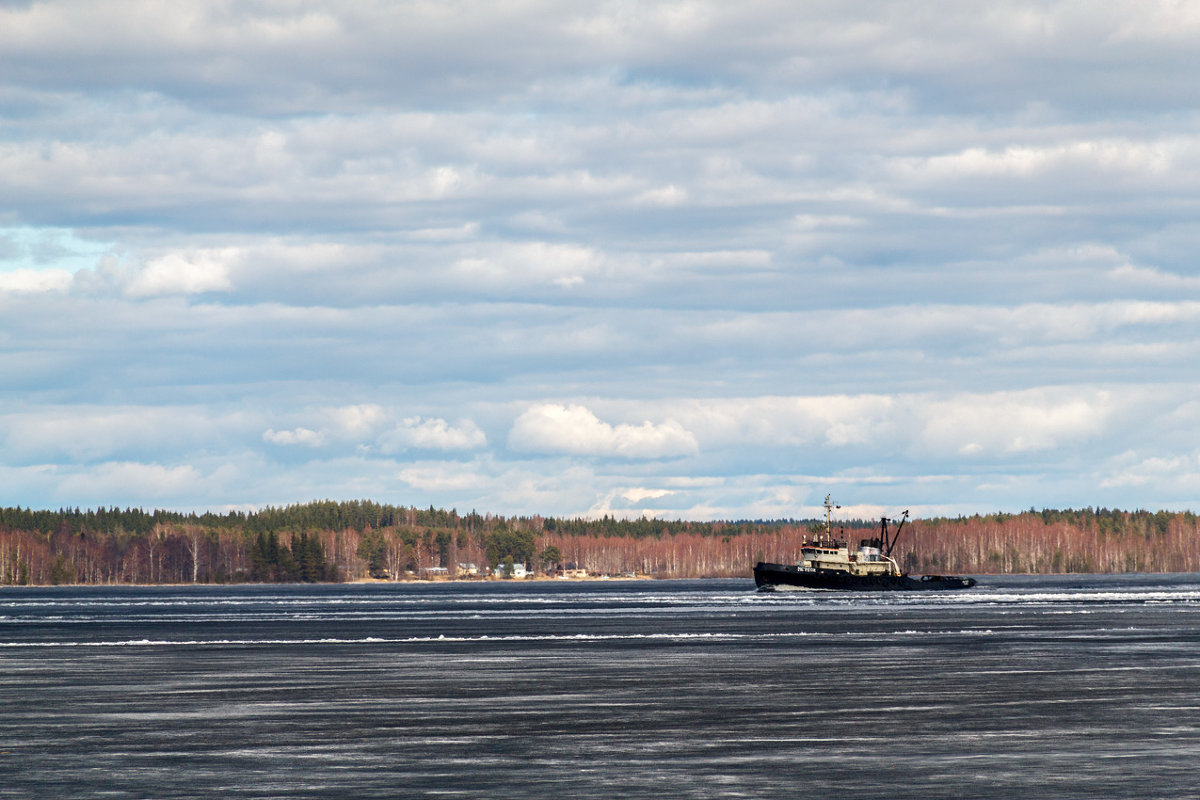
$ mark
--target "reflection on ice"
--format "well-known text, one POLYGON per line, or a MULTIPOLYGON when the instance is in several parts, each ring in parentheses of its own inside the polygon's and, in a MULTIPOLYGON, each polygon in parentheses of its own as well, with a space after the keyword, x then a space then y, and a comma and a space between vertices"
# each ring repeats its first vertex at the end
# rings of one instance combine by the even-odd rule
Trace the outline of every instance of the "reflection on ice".
POLYGON ((1200 717, 1196 713, 1200 584, 1194 576, 984 577, 976 588, 950 595, 817 592, 758 594, 750 580, 537 585, 108 588, 17 589, 0 591, 1 792, 19 796, 235 797, 564 796, 587 798, 776 797, 784 786, 840 798, 875 798, 886 792, 911 797, 1178 797, 1194 793, 1194 755, 1200 755, 1200 717))

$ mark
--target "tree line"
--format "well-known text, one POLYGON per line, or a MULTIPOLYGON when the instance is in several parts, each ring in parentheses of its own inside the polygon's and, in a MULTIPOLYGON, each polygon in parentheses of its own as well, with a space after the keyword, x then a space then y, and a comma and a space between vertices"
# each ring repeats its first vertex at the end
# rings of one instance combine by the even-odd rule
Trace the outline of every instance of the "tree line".
MULTIPOLYGON (((365 501, 325 501, 220 514, 112 508, 41 510, 0 507, 0 585, 83 583, 150 583, 317 582, 469 575, 519 563, 542 574, 567 569, 614 575, 633 573, 667 578, 748 576, 757 561, 798 561, 802 543, 820 523, 810 520, 688 522, 650 519, 515 517, 390 505, 365 501)), ((906 525, 894 552, 903 567, 917 573, 1200 572, 1200 531, 1195 513, 1087 508, 916 520, 906 525)), ((872 537, 876 522, 856 520, 838 523, 835 532, 855 547, 858 539, 872 537)))

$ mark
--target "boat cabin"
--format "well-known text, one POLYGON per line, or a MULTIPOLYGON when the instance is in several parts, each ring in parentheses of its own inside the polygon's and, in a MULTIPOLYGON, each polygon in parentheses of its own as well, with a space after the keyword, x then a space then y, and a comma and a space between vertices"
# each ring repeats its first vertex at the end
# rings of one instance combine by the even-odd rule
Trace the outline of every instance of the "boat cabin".
POLYGON ((832 504, 828 495, 825 500, 826 518, 824 529, 816 534, 816 539, 803 542, 801 548, 801 561, 796 565, 802 569, 835 571, 856 575, 901 575, 899 567, 890 556, 890 548, 886 539, 887 535, 886 518, 880 536, 860 540, 857 552, 851 552, 842 529, 842 538, 835 538, 832 528, 832 504))

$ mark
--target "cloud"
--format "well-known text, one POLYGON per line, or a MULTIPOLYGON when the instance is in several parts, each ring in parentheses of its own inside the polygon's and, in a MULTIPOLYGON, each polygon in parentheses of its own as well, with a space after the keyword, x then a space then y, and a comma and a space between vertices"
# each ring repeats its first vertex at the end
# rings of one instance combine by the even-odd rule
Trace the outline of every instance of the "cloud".
POLYGON ((487 481, 484 477, 469 469, 465 469, 460 465, 451 465, 430 463, 411 466, 399 471, 398 478, 410 487, 429 492, 460 492, 477 489, 487 481))
MULTIPOLYGON (((857 509, 888 503, 971 510, 1166 500, 1200 502, 1190 471, 1198 382, 1185 367, 1200 360, 1200 307, 1196 263, 1200 85, 1188 80, 1200 14, 1179 2, 998 3, 978 8, 881 0, 867 13, 842 3, 549 3, 192 3, 185 8, 120 0, 0 3, 0 173, 6 204, 0 210, 0 468, 21 481, 0 486, 14 504, 66 502, 65 480, 120 473, 115 464, 194 468, 195 493, 179 488, 178 503, 245 504, 366 495, 500 512, 768 516, 815 508, 831 484, 857 509)), ((121 505, 138 487, 102 482, 121 505)))
POLYGON ((602 259, 589 248, 540 242, 521 244, 493 244, 476 255, 460 259, 454 266, 454 270, 464 284, 476 286, 515 287, 531 284, 570 286, 581 283, 603 269, 602 259))
POLYGON ((1189 291, 1194 292, 1200 289, 1200 276, 1193 276, 1181 275, 1151 267, 1141 267, 1130 264, 1124 264, 1111 270, 1109 274, 1112 280, 1122 283, 1128 286, 1141 288, 1150 287, 1159 287, 1171 291, 1189 291))
POLYGON ((1090 170, 1093 174, 1108 172, 1133 176, 1162 176, 1172 171, 1174 161, 1195 147, 1195 140, 1184 140, 1168 143, 1148 143, 1116 140, 1104 141, 1073 141, 1047 146, 1010 146, 999 152, 976 148, 953 154, 935 156, 913 166, 914 172, 923 173, 933 178, 960 180, 977 180, 981 178, 1006 177, 1025 179, 1067 170, 1090 170))
MULTIPOLYGON (((797 451, 796 461, 817 461, 839 451, 884 462, 890 460, 939 462, 967 457, 1001 462, 1068 447, 1077 447, 1133 422, 1140 415, 1165 413, 1155 401, 1139 392, 1057 387, 1013 392, 975 393, 902 393, 879 395, 696 399, 663 403, 657 411, 679 421, 694 437, 701 452, 752 448, 757 453, 787 449, 797 451)), ((1165 401, 1168 408, 1184 399, 1177 395, 1165 401)))
POLYGON ((671 495, 673 491, 664 489, 653 489, 642 487, 630 487, 620 490, 620 496, 630 502, 636 504, 648 499, 659 499, 671 495))
POLYGON ((45 270, 17 269, 0 273, 0 292, 25 293, 64 291, 70 286, 73 275, 65 270, 45 270))
POLYGON ((184 252, 170 252, 159 255, 132 252, 121 257, 109 255, 99 259, 93 267, 79 269, 57 288, 72 289, 93 296, 115 294, 135 300, 150 300, 161 297, 197 295, 212 292, 226 293, 233 290, 232 272, 246 255, 237 247, 190 249, 184 252))
POLYGON ((359 439, 371 436, 381 426, 387 423, 388 413, 381 406, 374 404, 358 404, 328 409, 322 413, 329 420, 330 426, 342 435, 355 439, 359 439))
POLYGON ((60 488, 66 493, 84 495, 96 498, 110 495, 124 486, 135 485, 142 497, 175 497, 193 490, 204 478, 190 465, 169 466, 165 465, 118 462, 103 464, 86 476, 75 476, 64 481, 60 488))
POLYGON ((0 292, 25 293, 62 292, 70 287, 74 272, 80 269, 94 268, 105 256, 112 244, 86 240, 69 229, 54 227, 19 226, 15 227, 0 227, 0 292))
POLYGON ((8 463, 38 464, 119 462, 162 459, 205 445, 226 447, 241 436, 247 425, 247 417, 239 412, 193 406, 78 404, 37 405, 0 413, 0 438, 8 463))
POLYGON ((299 445, 314 447, 323 446, 326 442, 325 434, 301 427, 291 430, 277 431, 273 429, 266 430, 262 435, 263 440, 270 443, 284 446, 299 445))
POLYGON ((638 194, 633 200, 634 204, 641 205, 669 207, 681 205, 687 201, 687 191, 674 185, 663 187, 644 191, 638 194))
POLYGON ((262 435, 262 441, 281 446, 303 446, 311 448, 356 448, 363 452, 377 451, 386 455, 401 453, 408 450, 455 451, 479 450, 487 446, 486 434, 472 420, 464 419, 453 425, 441 418, 406 417, 395 423, 392 410, 374 403, 312 410, 303 415, 310 420, 307 426, 278 430, 270 427, 262 435))
POLYGON ((1104 432, 1115 411, 1108 393, 1100 392, 1088 397, 1055 397, 1053 393, 1038 391, 980 397, 960 396, 950 400, 931 401, 924 416, 925 422, 917 440, 920 446, 944 454, 956 453, 965 457, 1033 454, 1079 444, 1104 432))
POLYGON ((633 458, 665 458, 695 453, 698 447, 695 437, 674 420, 656 424, 646 421, 639 425, 623 423, 614 426, 601 420, 586 407, 578 405, 538 404, 531 407, 516 419, 509 434, 509 445, 519 451, 633 458))
POLYGON ((56 498, 60 505, 91 507, 109 505, 109 499, 122 494, 130 499, 130 504, 145 508, 167 507, 189 509, 188 498, 217 496, 229 488, 234 476, 230 467, 216 466, 209 470, 203 470, 188 464, 145 463, 133 461, 101 462, 86 469, 63 467, 28 469, 7 476, 10 480, 56 498))
POLYGON ((453 427, 443 419, 427 419, 417 416, 404 419, 397 427, 382 436, 380 440, 383 452, 392 453, 409 448, 441 451, 474 450, 485 447, 487 443, 486 437, 482 430, 471 420, 463 420, 453 427))
POLYGON ((214 291, 227 291, 232 288, 226 259, 231 255, 230 251, 183 255, 173 254, 152 260, 134 275, 124 289, 128 295, 137 298, 173 294, 195 294, 214 291))

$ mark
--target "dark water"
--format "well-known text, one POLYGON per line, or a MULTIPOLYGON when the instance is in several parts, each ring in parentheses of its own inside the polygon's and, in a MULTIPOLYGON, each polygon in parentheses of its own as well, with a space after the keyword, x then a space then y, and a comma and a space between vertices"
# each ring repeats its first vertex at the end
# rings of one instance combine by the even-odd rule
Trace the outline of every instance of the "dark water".
POLYGON ((0 590, 0 796, 40 798, 306 797, 903 798, 1200 798, 1200 575, 986 579, 968 592, 865 596, 831 593, 757 594, 750 581, 710 581, 217 588, 56 588, 0 590))

